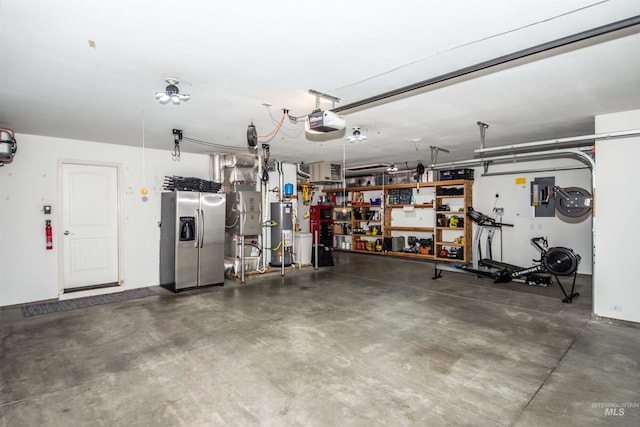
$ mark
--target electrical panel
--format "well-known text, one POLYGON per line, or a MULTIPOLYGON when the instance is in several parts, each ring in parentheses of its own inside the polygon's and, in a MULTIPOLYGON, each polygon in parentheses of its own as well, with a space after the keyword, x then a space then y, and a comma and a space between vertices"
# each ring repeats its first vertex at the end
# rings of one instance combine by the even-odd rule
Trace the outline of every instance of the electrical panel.
POLYGON ((310 182, 315 183, 338 182, 342 182, 343 179, 342 174, 342 166, 340 163, 326 162, 318 162, 309 164, 310 182))
POLYGON ((555 217, 555 198, 551 197, 552 191, 555 184, 555 177, 540 177, 531 182, 531 205, 534 206, 534 217, 555 217))

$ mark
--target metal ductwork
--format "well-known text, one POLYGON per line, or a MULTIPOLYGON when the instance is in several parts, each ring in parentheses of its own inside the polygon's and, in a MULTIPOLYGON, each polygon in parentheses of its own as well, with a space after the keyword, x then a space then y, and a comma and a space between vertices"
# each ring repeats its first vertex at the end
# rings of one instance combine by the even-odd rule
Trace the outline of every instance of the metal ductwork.
POLYGON ((259 179, 258 174, 260 159, 254 155, 240 154, 211 154, 211 163, 212 181, 222 183, 223 192, 227 193, 236 190, 238 186, 250 186, 255 187, 259 179))
POLYGON ((296 167, 296 171, 297 175, 301 177, 306 179, 310 179, 311 176, 309 172, 304 172, 306 171, 302 170, 303 165, 301 164, 297 164, 296 167))

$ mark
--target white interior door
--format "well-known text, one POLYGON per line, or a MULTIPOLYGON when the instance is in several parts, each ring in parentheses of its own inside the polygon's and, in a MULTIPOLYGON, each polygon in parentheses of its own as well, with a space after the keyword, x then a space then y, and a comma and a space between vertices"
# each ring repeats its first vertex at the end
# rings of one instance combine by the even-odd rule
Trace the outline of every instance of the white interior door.
POLYGON ((74 164, 64 163, 62 167, 62 224, 63 288, 65 292, 100 286, 118 285, 119 276, 118 253, 118 167, 74 164))

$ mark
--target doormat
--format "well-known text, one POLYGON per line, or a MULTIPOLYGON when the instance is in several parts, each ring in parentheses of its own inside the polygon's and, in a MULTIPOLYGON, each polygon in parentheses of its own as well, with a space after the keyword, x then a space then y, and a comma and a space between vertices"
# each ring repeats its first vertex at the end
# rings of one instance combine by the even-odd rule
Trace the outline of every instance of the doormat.
POLYGON ((80 298, 76 299, 28 305, 22 307, 22 311, 23 317, 27 317, 53 313, 101 305, 123 301, 142 298, 159 294, 150 288, 139 288, 130 290, 108 294, 80 298))

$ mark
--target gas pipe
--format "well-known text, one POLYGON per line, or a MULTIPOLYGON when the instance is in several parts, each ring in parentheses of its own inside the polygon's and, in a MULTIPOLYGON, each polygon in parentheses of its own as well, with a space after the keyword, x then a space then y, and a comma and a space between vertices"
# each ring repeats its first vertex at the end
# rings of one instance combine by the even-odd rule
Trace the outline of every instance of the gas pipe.
POLYGON ((52 229, 51 222, 50 220, 46 220, 45 232, 46 234, 46 248, 47 250, 51 250, 53 249, 52 236, 52 229))

